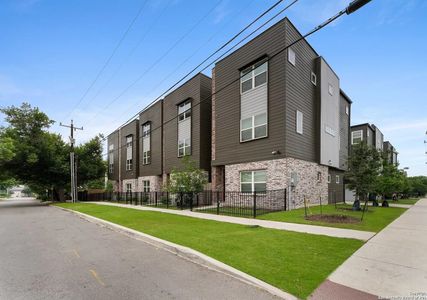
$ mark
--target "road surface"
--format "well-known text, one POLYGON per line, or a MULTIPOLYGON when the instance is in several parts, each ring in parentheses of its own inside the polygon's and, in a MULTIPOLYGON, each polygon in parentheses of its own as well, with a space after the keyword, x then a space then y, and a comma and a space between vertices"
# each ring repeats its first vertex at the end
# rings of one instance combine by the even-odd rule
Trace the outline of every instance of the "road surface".
POLYGON ((40 204, 31 198, 0 201, 0 299, 175 299, 277 299, 268 293, 228 276, 185 260, 171 253, 86 221, 74 215, 58 209, 40 204))

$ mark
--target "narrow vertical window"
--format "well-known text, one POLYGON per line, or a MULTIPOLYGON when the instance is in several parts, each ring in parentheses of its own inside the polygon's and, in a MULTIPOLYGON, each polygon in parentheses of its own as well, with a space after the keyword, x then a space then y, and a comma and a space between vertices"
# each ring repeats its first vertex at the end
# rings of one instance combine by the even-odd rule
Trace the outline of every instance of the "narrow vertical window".
POLYGON ((126 169, 127 171, 132 170, 133 149, 133 136, 131 135, 127 136, 126 137, 126 169))
POLYGON ((150 181, 148 180, 144 180, 143 183, 143 192, 150 192, 150 181))
POLYGON ((288 60, 291 64, 295 66, 296 64, 296 55, 293 49, 292 48, 288 48, 288 60))
POLYGON ((336 175, 336 184, 339 184, 340 183, 340 179, 339 175, 336 175))
POLYGON ((112 174, 114 170, 114 144, 110 144, 112 145, 109 145, 109 173, 112 174))
POLYGON ((303 134, 303 113, 299 111, 296 111, 296 132, 300 134, 303 134))
POLYGON ((192 114, 191 107, 191 100, 187 100, 182 103, 178 105, 178 157, 182 157, 184 156, 191 155, 191 112, 192 114))
POLYGON ((142 126, 142 146, 143 150, 142 161, 143 165, 147 165, 151 163, 151 124, 152 123, 148 122, 143 125, 142 126))
POLYGON ((311 72, 311 83, 316 86, 317 84, 317 77, 315 73, 313 72, 311 72))

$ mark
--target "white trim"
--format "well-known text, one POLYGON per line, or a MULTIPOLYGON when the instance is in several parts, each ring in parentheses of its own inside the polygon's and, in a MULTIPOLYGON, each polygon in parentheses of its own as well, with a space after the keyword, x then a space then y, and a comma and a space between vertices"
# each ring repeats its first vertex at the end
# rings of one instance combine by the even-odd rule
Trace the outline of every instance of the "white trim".
MULTIPOLYGON (((268 62, 266 59, 266 61, 257 66, 256 69, 254 66, 258 63, 253 64, 244 70, 243 69, 240 73, 240 94, 242 95, 248 92, 268 84, 268 62), (266 66, 266 71, 265 69, 266 77, 266 82, 257 86, 255 86, 255 77, 265 72, 255 75, 255 70, 264 65, 265 64, 266 66), (250 89, 246 91, 243 92, 242 89, 242 83, 247 81, 250 80, 252 84, 250 89), (243 77, 247 75, 247 74, 251 74, 250 79, 245 79, 247 80, 242 81, 243 77), (250 69, 248 68, 252 68, 252 70, 243 76, 242 75, 242 74, 244 71, 250 69)), ((258 62, 259 63, 263 61, 258 62)))
POLYGON ((354 130, 356 131, 352 131, 351 134, 351 144, 353 145, 358 143, 354 143, 354 134, 356 133, 360 133, 360 139, 362 143, 363 139, 363 130, 354 130))
POLYGON ((297 133, 302 135, 303 133, 303 114, 302 112, 297 110, 296 113, 296 131, 297 133))
POLYGON ((317 76, 312 70, 310 77, 311 83, 315 86, 317 86, 317 76))
POLYGON ((331 183, 331 176, 332 175, 328 174, 327 179, 327 183, 331 183))
POLYGON ((255 190, 255 184, 263 184, 267 185, 267 171, 264 169, 260 169, 258 170, 243 170, 239 172, 240 182, 240 192, 244 192, 242 190, 242 184, 251 184, 251 192, 252 194, 255 190), (265 181, 255 181, 255 173, 257 172, 263 172, 265 175, 265 181), (251 175, 251 181, 246 181, 242 182, 242 174, 245 173, 250 173, 251 175))
POLYGON ((295 51, 292 48, 288 48, 288 57, 287 57, 289 62, 294 66, 296 66, 296 55, 295 51))
POLYGON ((340 182, 340 178, 339 175, 336 175, 335 182, 337 184, 341 183, 340 182))
POLYGON ((253 116, 240 120, 240 142, 246 142, 258 139, 264 138, 268 136, 268 114, 265 112, 254 116, 253 116), (263 114, 266 114, 266 122, 259 125, 255 126, 255 117, 263 114), (266 134, 263 136, 255 137, 255 129, 262 126, 265 126, 266 128, 266 134), (251 129, 251 138, 246 140, 243 140, 242 137, 242 132, 248 130, 251 129), (251 127, 249 128, 243 129, 242 126, 243 121, 250 118, 251 118, 251 127))

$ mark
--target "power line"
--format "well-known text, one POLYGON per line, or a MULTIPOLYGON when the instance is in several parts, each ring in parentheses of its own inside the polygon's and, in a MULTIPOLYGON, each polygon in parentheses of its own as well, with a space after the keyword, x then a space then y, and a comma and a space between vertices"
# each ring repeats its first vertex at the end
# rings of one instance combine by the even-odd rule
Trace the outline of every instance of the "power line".
MULTIPOLYGON (((345 14, 350 14, 355 11, 349 11, 349 8, 351 8, 352 3, 359 2, 358 0, 352 2, 349 6, 342 10, 319 25, 293 42, 279 50, 267 58, 267 61, 269 61, 278 55, 282 53, 288 49, 302 40, 304 40, 308 37, 326 26, 345 14)), ((217 91, 213 92, 212 94, 205 98, 200 100, 199 102, 192 106, 192 109, 197 106, 198 106, 203 102, 209 99, 213 96, 217 94, 230 86, 240 80, 244 76, 240 75, 238 77, 227 84, 217 91)), ((163 124, 152 129, 151 132, 162 128, 166 124, 178 118, 178 116, 175 116, 170 119, 163 123, 163 124)), ((117 150, 123 148, 127 145, 122 145, 112 151, 119 151, 117 150)), ((370 1, 364 0, 365 4, 370 1)), ((108 153, 102 154, 107 155, 108 153)), ((143 138, 141 136, 139 139, 143 138)))
POLYGON ((75 106, 73 108, 66 118, 68 118, 81 103, 98 80, 106 68, 126 37, 130 31, 136 21, 141 14, 148 0, 144 0, 143 4, 142 4, 137 13, 130 23, 115 47, 110 55, 103 65, 101 69, 100 69, 95 77, 75 106))
POLYGON ((200 23, 209 15, 210 15, 223 0, 221 0, 216 3, 214 7, 213 7, 193 25, 193 27, 183 35, 160 57, 147 69, 129 85, 116 97, 114 98, 105 106, 97 113, 95 115, 91 120, 95 120, 97 116, 107 108, 113 103, 119 99, 131 88, 135 85, 143 78, 156 66, 170 53, 173 49, 189 35, 193 30, 197 28, 200 23))
MULTIPOLYGON (((195 51, 183 61, 171 72, 166 76, 153 88, 151 89, 154 91, 162 85, 168 78, 174 74, 187 62, 192 58, 208 43, 226 27, 235 19, 231 19, 212 35, 195 51)), ((245 11, 245 10, 250 7, 255 0, 251 0, 249 4, 245 6, 234 14, 238 15, 245 11)), ((123 113, 125 114, 134 107, 132 103, 127 110, 123 113)), ((117 119, 112 122, 113 123, 119 119, 117 119)))
MULTIPOLYGON (((199 64, 195 67, 178 81, 175 83, 158 97, 155 99, 144 108, 134 115, 119 127, 123 126, 140 114, 143 111, 149 107, 157 101, 164 95, 170 91, 180 83, 192 73, 199 67, 216 54, 228 45, 247 29, 260 19, 269 12, 282 2, 285 0, 278 0, 277 2, 265 11, 236 34, 228 41, 224 44, 212 54, 210 55, 199 64)), ((132 83, 121 93, 107 105, 107 107, 111 104, 116 101, 122 96, 134 85, 141 79, 139 78, 132 83)), ((93 120, 97 118, 94 117, 93 120)))

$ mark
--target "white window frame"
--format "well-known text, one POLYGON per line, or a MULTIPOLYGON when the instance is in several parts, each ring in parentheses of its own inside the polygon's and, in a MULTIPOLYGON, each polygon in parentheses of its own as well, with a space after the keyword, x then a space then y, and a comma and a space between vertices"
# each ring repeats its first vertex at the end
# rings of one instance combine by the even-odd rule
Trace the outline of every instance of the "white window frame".
POLYGON ((246 142, 259 139, 264 138, 268 136, 268 116, 266 112, 264 113, 246 118, 240 121, 240 142, 246 142), (266 116, 266 122, 255 126, 255 117, 262 115, 263 114, 267 115, 266 116), (265 135, 257 137, 255 137, 255 129, 263 126, 267 127, 266 128, 265 131, 265 135), (251 130, 251 138, 246 140, 243 140, 243 131, 249 130, 250 128, 251 130), (251 118, 251 127, 250 127, 243 129, 243 121, 247 120, 247 119, 251 118))
POLYGON ((347 104, 345 107, 345 111, 346 115, 349 115, 349 107, 347 104))
POLYGON ((131 193, 132 191, 132 183, 126 183, 126 193, 131 193))
POLYGON ((191 99, 189 99, 183 102, 178 105, 178 122, 182 122, 186 120, 191 118, 192 108, 192 106, 191 99))
POLYGON ((255 193, 259 194, 263 194, 266 192, 267 188, 267 170, 263 169, 259 169, 261 170, 246 170, 240 171, 240 192, 247 193, 242 191, 242 184, 251 184, 251 192, 248 194, 253 194, 255 190, 255 184, 265 184, 266 188, 265 191, 259 191, 255 193), (265 181, 255 181, 255 173, 257 172, 263 172, 265 175, 265 181), (244 173, 250 173, 251 175, 251 179, 250 183, 249 181, 242 182, 242 174, 244 173))
POLYGON ((127 137, 126 135, 126 148, 128 148, 133 146, 133 137, 132 135, 128 135, 127 137))
POLYGON ((287 58, 289 62, 290 63, 294 66, 296 66, 296 55, 295 51, 291 48, 288 48, 288 56, 287 58))
POLYGON ((322 174, 319 170, 319 172, 317 172, 317 181, 318 183, 322 182, 322 174))
POLYGON ((142 161, 143 165, 149 165, 151 162, 151 151, 149 150, 147 151, 143 151, 143 156, 142 161))
POLYGON ((191 138, 187 139, 186 139, 179 141, 178 142, 178 157, 182 157, 186 156, 191 155, 191 138), (180 150, 182 150, 182 154, 181 155, 180 150))
MULTIPOLYGON (((132 135, 128 135, 127 137, 126 135, 126 149, 131 148, 132 154, 132 156, 133 158, 133 137, 132 135)), ((126 159, 126 171, 128 171, 132 170, 132 159, 126 159)))
POLYGON ((311 82, 314 86, 317 86, 317 76, 312 70, 310 78, 311 82))
POLYGON ((338 175, 336 175, 335 182, 337 184, 341 183, 340 182, 340 176, 338 175))
POLYGON ((363 140, 363 130, 354 130, 356 131, 352 131, 351 134, 351 143, 352 145, 357 144, 359 143, 355 143, 354 140, 354 134, 357 133, 355 132, 360 133, 360 142, 364 141, 363 140))
POLYGON ((147 122, 142 125, 142 137, 146 137, 151 135, 151 122, 147 122))
POLYGON ((327 181, 327 183, 331 183, 331 176, 332 175, 328 174, 327 181))
POLYGON ((142 181, 143 185, 143 192, 150 192, 150 180, 144 180, 142 181))
POLYGON ((301 111, 297 110, 296 113, 296 131, 297 133, 302 135, 303 133, 303 113, 301 111))
POLYGON ((126 171, 131 171, 132 169, 132 159, 127 159, 126 162, 126 171))
POLYGON ((268 61, 264 59, 246 68, 240 72, 240 91, 241 95, 253 90, 256 88, 266 85, 268 82, 268 61), (255 83, 255 78, 264 73, 265 73, 266 78, 265 82, 256 86, 255 83), (248 90, 243 92, 242 86, 244 82, 250 81, 248 80, 251 80, 251 88, 248 90), (257 70, 262 67, 264 67, 265 64, 265 71, 258 74, 256 74, 257 70))

